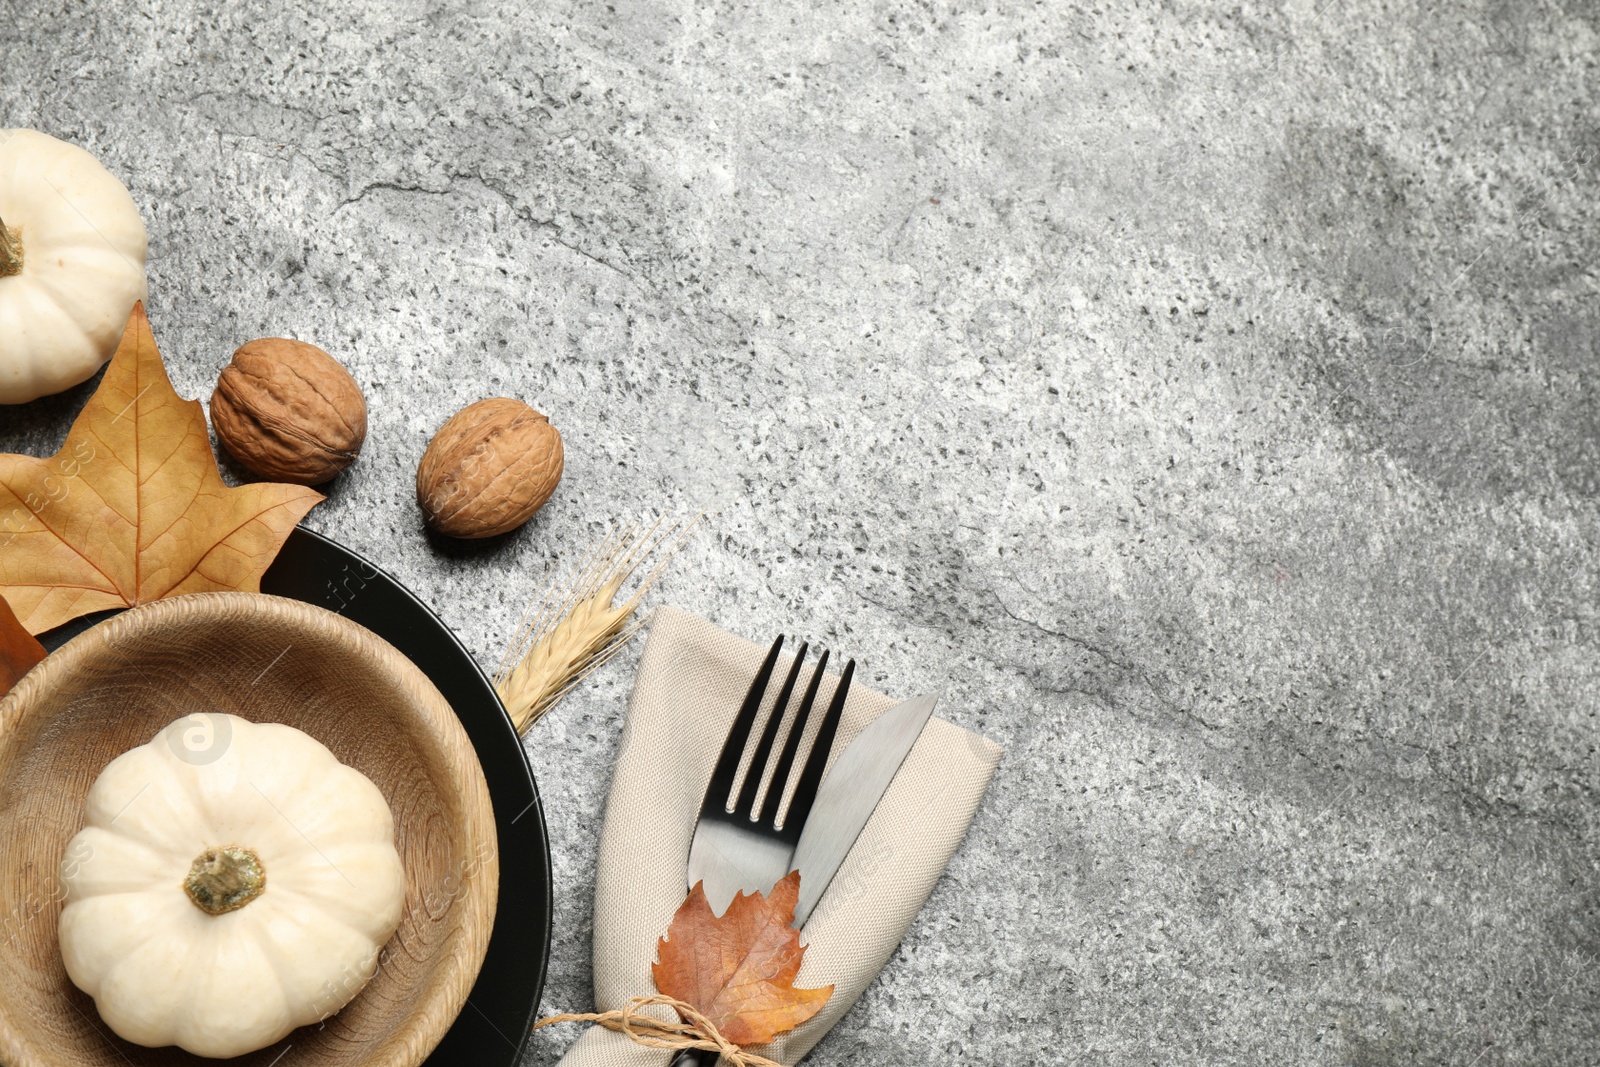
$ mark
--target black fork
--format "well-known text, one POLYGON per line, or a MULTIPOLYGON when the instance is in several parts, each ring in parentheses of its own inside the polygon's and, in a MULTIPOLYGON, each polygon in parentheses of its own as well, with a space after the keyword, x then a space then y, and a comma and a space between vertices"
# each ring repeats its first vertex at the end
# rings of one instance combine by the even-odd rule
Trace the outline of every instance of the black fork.
POLYGON ((760 737, 747 774, 731 812, 723 799, 731 796, 733 784, 784 640, 781 635, 774 643, 733 724, 707 790, 699 818, 726 818, 755 825, 759 832, 776 837, 794 848, 814 802, 840 720, 855 666, 853 659, 848 663, 828 707, 782 825, 777 824, 778 810, 829 659, 829 651, 821 652, 772 775, 772 782, 759 809, 754 804, 809 646, 802 642, 781 688, 772 713, 760 737), (770 804, 771 820, 762 819, 770 804))

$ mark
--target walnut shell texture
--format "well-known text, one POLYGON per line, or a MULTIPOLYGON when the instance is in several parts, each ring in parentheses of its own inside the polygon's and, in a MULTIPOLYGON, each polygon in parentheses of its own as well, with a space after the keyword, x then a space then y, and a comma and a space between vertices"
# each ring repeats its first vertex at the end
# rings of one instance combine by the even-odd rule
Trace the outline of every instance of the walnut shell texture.
POLYGON ((320 348, 302 341, 266 337, 241 346, 220 376, 211 403, 211 420, 219 439, 237 461, 258 475, 277 481, 317 486, 336 476, 356 459, 366 436, 367 412, 362 390, 346 369, 320 348))
POLYGON ((447 420, 427 447, 417 471, 417 497, 428 525, 438 532, 458 538, 485 538, 505 533, 527 522, 549 500, 563 472, 563 448, 560 434, 544 415, 518 400, 492 397, 470 405, 447 420))

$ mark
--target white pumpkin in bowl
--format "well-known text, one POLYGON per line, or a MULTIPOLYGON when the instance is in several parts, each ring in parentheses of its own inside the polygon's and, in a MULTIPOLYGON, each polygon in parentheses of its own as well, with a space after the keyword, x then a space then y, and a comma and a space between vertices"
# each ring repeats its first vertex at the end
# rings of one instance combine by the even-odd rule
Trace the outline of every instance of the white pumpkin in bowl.
POLYGON ((87 151, 34 130, 0 129, 0 404, 16 404, 61 391, 89 379, 114 353, 134 304, 146 297, 146 231, 133 200, 125 186, 87 151))
POLYGON ((285 725, 251 723, 233 715, 188 716, 107 765, 88 793, 84 828, 69 844, 62 870, 67 896, 58 929, 68 977, 94 999, 102 1019, 122 1038, 144 1046, 177 1045, 197 1055, 228 1058, 269 1046, 297 1027, 318 1022, 346 1005, 374 975, 381 949, 398 928, 406 883, 390 810, 379 788, 308 735, 285 725))

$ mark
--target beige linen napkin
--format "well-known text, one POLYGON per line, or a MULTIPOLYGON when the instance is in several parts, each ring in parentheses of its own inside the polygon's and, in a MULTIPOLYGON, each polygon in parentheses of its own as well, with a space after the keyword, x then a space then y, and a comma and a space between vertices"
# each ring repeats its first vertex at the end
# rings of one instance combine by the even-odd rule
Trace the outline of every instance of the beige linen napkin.
MULTIPOLYGON (((597 872, 594 955, 595 1000, 600 1011, 622 1008, 630 998, 656 992, 651 973, 658 942, 685 896, 686 862, 698 810, 728 729, 767 650, 680 610, 663 607, 655 616, 632 694, 605 817, 597 872)), ((808 948, 796 985, 807 988, 835 985, 835 992, 817 1017, 757 1051, 784 1064, 795 1064, 843 1016, 891 956, 963 838, 1001 755, 998 745, 935 717, 931 719, 802 932, 808 948)), ((666 1067, 674 1054, 634 1044, 620 1034, 591 1026, 560 1061, 562 1067, 666 1067)), ((834 748, 836 754, 895 699, 852 684, 834 748)), ((833 685, 829 680, 817 700, 822 708, 833 685)))

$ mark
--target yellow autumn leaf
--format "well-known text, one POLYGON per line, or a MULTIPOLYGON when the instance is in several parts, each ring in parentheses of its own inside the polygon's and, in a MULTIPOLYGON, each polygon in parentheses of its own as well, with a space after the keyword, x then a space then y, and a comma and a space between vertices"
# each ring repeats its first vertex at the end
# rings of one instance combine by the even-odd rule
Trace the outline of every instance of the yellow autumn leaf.
POLYGON ((223 590, 258 591, 260 578, 295 525, 323 496, 305 487, 274 483, 226 487, 215 465, 201 404, 178 398, 169 381, 142 305, 136 305, 103 379, 71 428, 59 453, 48 459, 0 453, 0 590, 26 629, 35 635, 81 615, 186 593, 223 590))

